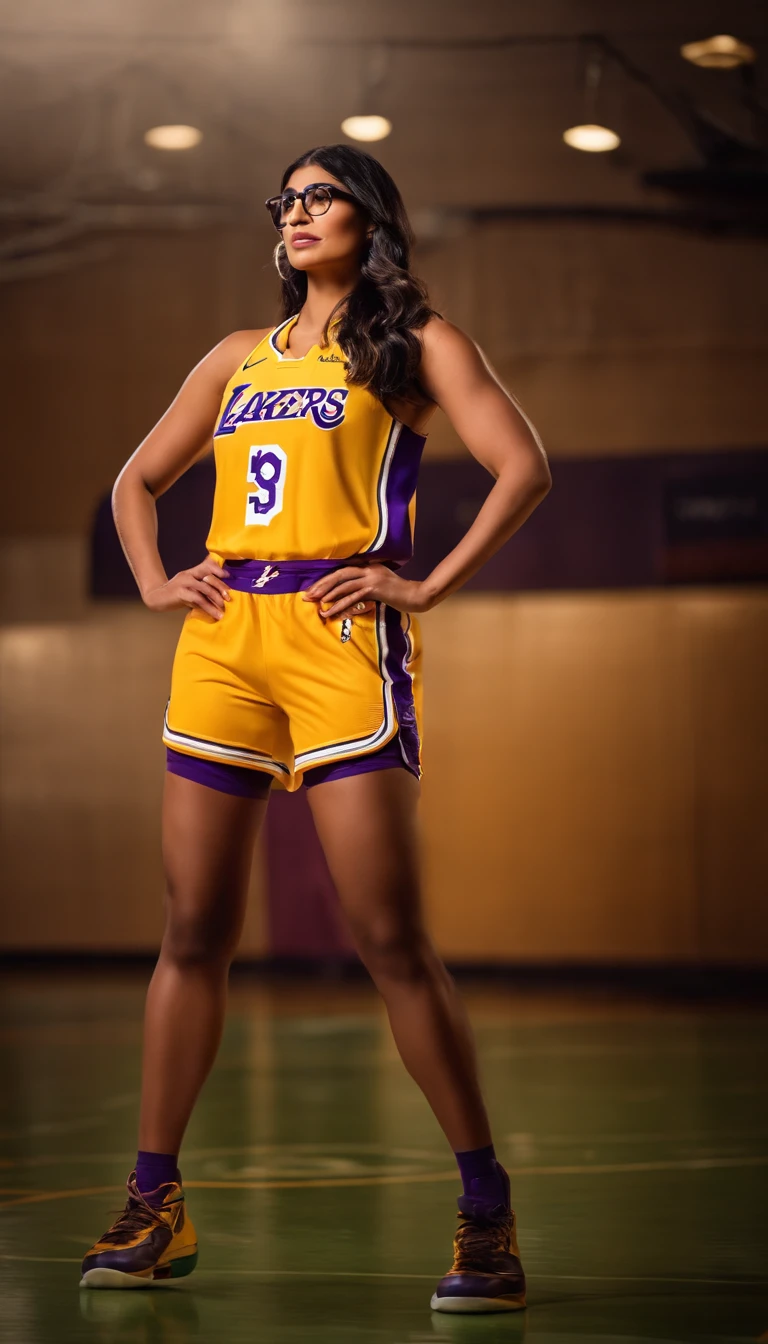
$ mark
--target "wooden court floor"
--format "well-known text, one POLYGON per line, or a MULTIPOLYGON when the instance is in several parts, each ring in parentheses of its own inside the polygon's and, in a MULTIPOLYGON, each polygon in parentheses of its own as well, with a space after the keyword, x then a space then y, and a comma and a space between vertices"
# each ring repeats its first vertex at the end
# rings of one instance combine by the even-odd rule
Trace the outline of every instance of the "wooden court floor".
POLYGON ((1 999, 0 1340, 16 1344, 238 1342, 273 1344, 422 1344, 426 1341, 558 1341, 768 1341, 768 1081, 765 1008, 673 1001, 593 990, 553 992, 466 988, 498 1150, 510 1172, 529 1290, 529 1310, 516 1316, 450 1317, 430 1313, 432 1287, 448 1267, 459 1186, 449 1147, 394 1051, 379 999, 364 984, 276 984, 233 975, 225 1042, 187 1134, 180 1165, 200 1240, 199 1268, 188 1280, 147 1292, 78 1291, 79 1259, 124 1203, 124 1182, 134 1156, 142 1006, 148 972, 5 974, 1 999))

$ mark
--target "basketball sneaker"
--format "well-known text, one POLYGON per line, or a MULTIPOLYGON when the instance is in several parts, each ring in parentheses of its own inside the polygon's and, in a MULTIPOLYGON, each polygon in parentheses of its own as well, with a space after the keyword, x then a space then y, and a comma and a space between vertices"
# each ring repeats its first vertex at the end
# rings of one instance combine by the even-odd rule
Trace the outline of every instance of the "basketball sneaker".
POLYGON ((454 1258, 451 1269, 438 1285, 430 1303, 432 1310, 446 1312, 489 1312, 522 1310, 526 1304, 526 1284, 516 1237, 516 1214, 510 1207, 508 1174, 502 1169, 507 1195, 506 1201, 489 1210, 486 1205, 469 1195, 458 1197, 459 1225, 453 1242, 454 1258))
POLYGON ((110 1228, 89 1251, 82 1262, 81 1288, 118 1288, 149 1287, 159 1282, 188 1275, 196 1266, 198 1255, 195 1229, 186 1211, 183 1187, 175 1182, 169 1182, 144 1195, 139 1191, 134 1170, 127 1180, 128 1199, 124 1208, 110 1228))

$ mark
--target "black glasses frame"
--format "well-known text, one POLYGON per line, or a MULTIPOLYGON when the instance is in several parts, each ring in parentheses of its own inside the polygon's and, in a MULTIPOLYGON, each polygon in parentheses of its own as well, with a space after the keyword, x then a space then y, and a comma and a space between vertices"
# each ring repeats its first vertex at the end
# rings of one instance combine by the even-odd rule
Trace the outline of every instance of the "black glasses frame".
POLYGON ((288 189, 279 195, 268 199, 264 203, 278 232, 282 232, 286 225, 279 223, 281 208, 285 197, 292 197, 291 203, 286 213, 290 213, 297 198, 301 199, 304 212, 312 217, 326 213, 335 198, 341 198, 357 204, 361 204, 355 196, 331 183, 321 182, 309 183, 302 190, 288 189), (331 199, 325 210, 312 212, 308 209, 306 199, 307 193, 320 186, 331 193, 331 199))

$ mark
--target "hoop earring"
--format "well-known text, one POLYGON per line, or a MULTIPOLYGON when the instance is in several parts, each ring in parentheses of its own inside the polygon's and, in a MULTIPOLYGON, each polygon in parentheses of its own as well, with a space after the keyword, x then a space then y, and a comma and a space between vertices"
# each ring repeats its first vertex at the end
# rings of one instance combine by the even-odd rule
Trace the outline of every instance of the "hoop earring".
POLYGON ((274 262, 279 275, 282 280, 287 281, 290 277, 285 275, 280 266, 280 249, 282 248, 285 253, 285 242, 281 239, 275 247, 273 254, 274 262))

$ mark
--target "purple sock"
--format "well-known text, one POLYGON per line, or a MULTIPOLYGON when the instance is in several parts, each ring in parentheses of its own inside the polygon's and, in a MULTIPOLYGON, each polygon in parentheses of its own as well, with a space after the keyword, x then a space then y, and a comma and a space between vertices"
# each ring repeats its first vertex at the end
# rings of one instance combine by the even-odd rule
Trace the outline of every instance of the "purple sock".
POLYGON ((470 1197, 475 1205, 480 1204, 490 1209, 499 1204, 507 1204, 508 1200, 506 1185, 496 1158, 494 1144, 482 1148, 455 1153, 464 1189, 464 1195, 470 1197))
POLYGON ((177 1182, 181 1185, 181 1174, 177 1166, 177 1154, 162 1154, 139 1150, 135 1166, 136 1174, 136 1183, 140 1192, 146 1197, 147 1192, 155 1191, 158 1187, 169 1182, 177 1182))

